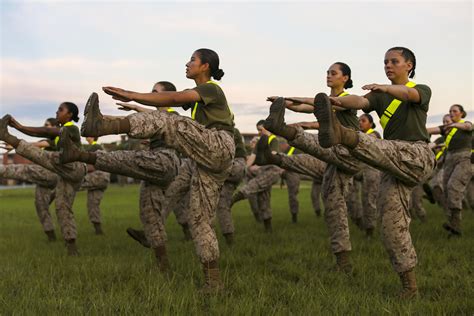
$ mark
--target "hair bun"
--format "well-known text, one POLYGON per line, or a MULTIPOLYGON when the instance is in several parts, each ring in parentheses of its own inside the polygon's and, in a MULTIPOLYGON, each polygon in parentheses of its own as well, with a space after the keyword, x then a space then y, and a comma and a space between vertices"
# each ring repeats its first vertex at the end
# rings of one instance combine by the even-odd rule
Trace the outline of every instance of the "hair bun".
POLYGON ((350 79, 345 83, 344 88, 348 89, 353 87, 353 83, 352 79, 350 79))
POLYGON ((212 75, 213 78, 217 80, 220 80, 224 75, 224 71, 221 69, 217 69, 212 75))

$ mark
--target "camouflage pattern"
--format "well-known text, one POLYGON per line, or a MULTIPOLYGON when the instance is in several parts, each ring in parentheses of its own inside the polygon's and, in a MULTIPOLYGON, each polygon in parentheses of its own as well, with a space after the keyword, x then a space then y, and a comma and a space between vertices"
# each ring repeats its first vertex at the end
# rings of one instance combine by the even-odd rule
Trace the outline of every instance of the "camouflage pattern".
POLYGON ((463 198, 468 185, 471 180, 471 154, 470 150, 460 150, 458 151, 448 151, 447 155, 444 162, 443 186, 444 190, 447 209, 451 211, 454 210, 461 210, 463 198))
MULTIPOLYGON (((292 214, 298 214, 299 210, 299 205, 298 196, 301 179, 299 174, 289 171, 285 171, 284 176, 287 186, 289 205, 291 215, 292 214)), ((294 155, 297 156, 299 155, 294 155)))
POLYGON ((167 237, 164 225, 164 220, 161 212, 162 212, 165 200, 163 188, 150 182, 142 181, 140 188, 140 218, 144 228, 145 235, 150 244, 151 248, 155 249, 166 244, 167 237))
MULTIPOLYGON (((251 211, 255 218, 261 220, 258 203, 257 195, 255 194, 254 194, 247 197, 251 211)), ((247 172, 245 178, 245 183, 248 183, 250 180, 256 176, 256 174, 253 174, 249 172, 247 172)))
POLYGON ((361 190, 363 211, 363 224, 365 229, 372 229, 376 227, 378 218, 379 218, 377 207, 377 199, 379 188, 381 174, 378 170, 368 166, 366 166, 362 172, 362 186, 361 190))
POLYGON ((101 223, 101 215, 100 204, 103 197, 104 193, 107 188, 110 181, 110 174, 106 172, 98 170, 94 170, 96 171, 90 172, 86 175, 80 189, 87 190, 87 205, 89 221, 93 223, 101 223))
POLYGON ((245 175, 246 162, 245 158, 235 158, 233 164, 230 175, 222 187, 216 213, 222 233, 225 234, 233 233, 235 232, 231 211, 231 206, 233 193, 237 187, 243 179, 245 175))
POLYGON ((326 168, 327 164, 321 160, 314 157, 308 154, 300 154, 288 156, 283 154, 279 154, 282 160, 281 167, 286 170, 292 171, 303 175, 307 175, 314 179, 320 183, 322 183, 323 175, 326 168))
POLYGON ((202 125, 188 118, 167 113, 163 111, 152 111, 133 114, 127 117, 130 123, 130 131, 129 135, 138 138, 145 138, 160 137, 166 145, 176 150, 190 159, 189 166, 190 173, 186 180, 190 183, 189 195, 189 206, 188 221, 198 257, 202 263, 210 262, 218 259, 219 255, 218 241, 212 225, 214 219, 222 185, 229 175, 231 170, 235 152, 235 143, 231 133, 214 129, 207 129, 202 125))
POLYGON ((20 181, 33 183, 36 184, 35 193, 35 206, 38 217, 44 231, 50 231, 54 230, 54 226, 51 215, 49 211, 49 207, 55 197, 55 188, 59 177, 54 173, 38 165, 32 164, 11 164, 9 165, 0 165, 0 178, 12 179, 20 181))
POLYGON ((321 197, 321 184, 322 180, 320 181, 313 179, 312 183, 311 192, 311 199, 312 205, 314 210, 317 215, 321 214, 321 205, 320 201, 321 197))
POLYGON ((161 148, 157 148, 152 150, 140 150, 136 151, 124 150, 110 152, 100 151, 96 151, 97 159, 94 166, 96 169, 129 177, 149 182, 165 188, 171 183, 177 174, 180 163, 175 151, 171 149, 161 148))
POLYGON ((305 132, 302 128, 297 128, 297 134, 294 140, 289 142, 290 145, 299 149, 310 155, 323 161, 337 166, 339 170, 351 174, 355 174, 361 170, 363 165, 359 160, 353 157, 348 149, 341 145, 337 145, 330 148, 322 148, 319 144, 318 135, 305 132))
POLYGON ((359 144, 350 152, 356 157, 367 164, 383 172, 380 183, 378 199, 378 208, 380 212, 382 237, 395 271, 399 273, 408 271, 416 267, 417 257, 412 242, 409 227, 411 220, 409 212, 409 204, 412 189, 417 185, 424 182, 431 176, 435 163, 435 156, 426 142, 416 142, 380 140, 359 132, 359 144))
POLYGON ((466 190, 466 198, 468 206, 470 207, 473 212, 474 210, 474 164, 471 163, 471 179, 466 190))
POLYGON ((172 211, 175 215, 177 221, 180 225, 184 225, 188 224, 188 220, 187 215, 188 215, 189 199, 189 192, 191 184, 189 180, 192 176, 191 164, 189 159, 183 159, 177 175, 173 181, 169 186, 165 192, 165 197, 166 203, 163 212, 163 217, 165 221, 172 211))
POLYGON ((409 206, 411 217, 413 218, 418 217, 421 221, 425 221, 426 217, 426 211, 423 205, 423 195, 424 193, 423 188, 423 184, 420 184, 413 188, 411 195, 410 202, 410 208, 409 206))
POLYGON ((60 224, 62 235, 65 240, 75 240, 77 237, 77 232, 76 225, 72 208, 75 196, 86 173, 87 169, 85 163, 76 162, 65 164, 60 164, 57 152, 49 152, 38 148, 22 140, 16 150, 18 154, 59 175, 58 182, 56 188, 56 210, 59 224, 60 224))
POLYGON ((39 186, 41 185, 36 185, 35 192, 35 206, 38 217, 44 231, 54 231, 54 226, 53 221, 51 215, 49 211, 49 207, 52 202, 55 198, 55 190, 47 187, 39 186))
POLYGON ((335 165, 329 164, 326 169, 323 180, 322 189, 322 194, 325 212, 324 211, 324 216, 330 237, 331 250, 335 254, 337 253, 351 251, 351 246, 348 221, 348 213, 346 200, 351 182, 352 175, 341 171, 335 165))
POLYGON ((262 220, 271 219, 272 217, 272 213, 270 201, 271 199, 271 192, 272 186, 278 182, 281 176, 283 169, 273 165, 267 165, 259 168, 254 177, 249 180, 245 185, 238 189, 244 196, 246 199, 253 195, 256 195, 259 213, 262 220))
POLYGON ((363 216, 363 210, 362 206, 361 193, 360 195, 362 185, 361 181, 352 178, 347 185, 349 185, 348 194, 346 201, 348 212, 351 219, 357 223, 362 222, 363 216))
POLYGON ((447 209, 444 191, 443 186, 444 168, 437 167, 434 171, 432 177, 428 182, 428 183, 432 190, 433 196, 436 202, 445 212, 446 216, 448 216, 449 215, 447 209))

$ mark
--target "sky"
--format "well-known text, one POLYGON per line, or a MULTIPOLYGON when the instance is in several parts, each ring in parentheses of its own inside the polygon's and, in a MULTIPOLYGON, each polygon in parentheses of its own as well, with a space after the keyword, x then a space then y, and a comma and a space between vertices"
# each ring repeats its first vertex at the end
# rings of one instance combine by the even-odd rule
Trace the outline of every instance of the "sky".
MULTIPOLYGON (((64 101, 76 102, 81 112, 91 92, 98 91, 103 113, 122 115, 111 98, 101 91, 102 86, 110 85, 142 92, 150 91, 154 82, 164 80, 173 82, 179 90, 194 87, 194 82, 185 78, 185 65, 196 48, 212 48, 218 53, 225 73, 221 85, 235 116, 237 127, 243 132, 255 132, 255 123, 268 115, 269 103, 265 101, 269 95, 312 96, 319 92, 330 92, 325 84, 325 72, 332 63, 341 61, 351 65, 354 88, 348 91, 354 94, 364 94, 360 87, 369 83, 388 83, 383 70, 384 53, 392 46, 407 46, 415 52, 417 59, 415 82, 428 84, 433 91, 429 113, 429 126, 438 125, 452 103, 464 104, 471 120, 473 115, 473 1, 307 1, 303 2, 245 1, 191 2, 131 1, 1 1, 0 5, 0 115, 11 114, 25 125, 41 125, 45 118, 53 116, 59 104, 64 101)), ((287 121, 315 120, 311 115, 287 113, 287 121)), ((118 137, 107 137, 108 142, 118 137)))

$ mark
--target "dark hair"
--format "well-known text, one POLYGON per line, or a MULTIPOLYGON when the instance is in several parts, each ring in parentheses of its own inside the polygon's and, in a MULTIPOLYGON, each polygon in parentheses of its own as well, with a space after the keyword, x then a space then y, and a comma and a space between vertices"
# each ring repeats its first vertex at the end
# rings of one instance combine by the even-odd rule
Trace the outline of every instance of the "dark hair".
POLYGON ((164 91, 177 91, 177 90, 174 84, 170 82, 166 81, 160 81, 156 83, 155 84, 155 85, 159 85, 163 87, 164 91))
POLYGON ((202 63, 205 64, 205 63, 209 64, 210 72, 211 77, 212 77, 217 80, 219 80, 224 76, 224 72, 223 70, 219 68, 219 58, 218 54, 214 51, 209 49, 203 48, 196 50, 196 53, 198 53, 202 63))
POLYGON ((348 76, 348 81, 344 84, 344 88, 347 89, 352 88, 353 86, 353 82, 351 78, 351 71, 350 67, 346 64, 342 62, 336 62, 335 64, 339 65, 341 71, 344 76, 348 76))
POLYGON ((46 121, 47 122, 53 126, 55 127, 59 127, 59 123, 56 118, 47 118, 46 121))
POLYGON ((360 116, 362 117, 366 117, 371 124, 371 128, 373 129, 376 128, 376 123, 375 125, 374 120, 372 116, 372 115, 365 113, 360 116))
POLYGON ((72 114, 72 115, 71 119, 75 122, 78 122, 79 120, 78 114, 79 112, 78 108, 74 103, 70 102, 65 102, 61 103, 68 109, 68 112, 72 114))
POLYGON ((409 75, 409 78, 413 78, 415 76, 416 60, 415 54, 409 49, 404 47, 392 47, 386 52, 391 51, 401 51, 401 55, 404 57, 405 61, 411 61, 413 65, 413 66, 408 75, 409 75))
POLYGON ((454 106, 458 107, 458 109, 462 112, 462 116, 460 117, 464 118, 468 115, 467 114, 462 105, 458 104, 454 104, 450 107, 454 106))
POLYGON ((257 126, 264 125, 265 121, 266 120, 259 120, 256 125, 257 126))

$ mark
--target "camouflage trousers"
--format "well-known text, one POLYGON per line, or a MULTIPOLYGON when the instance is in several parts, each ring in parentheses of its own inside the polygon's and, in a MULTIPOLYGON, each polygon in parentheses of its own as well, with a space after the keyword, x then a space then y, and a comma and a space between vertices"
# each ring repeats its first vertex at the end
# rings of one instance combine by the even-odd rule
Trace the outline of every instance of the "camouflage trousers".
POLYGON ((219 252, 217 237, 212 225, 215 216, 221 188, 231 169, 235 151, 235 144, 231 133, 214 129, 209 129, 189 118, 175 115, 162 111, 154 111, 132 114, 127 117, 130 123, 130 129, 129 136, 137 138, 147 138, 159 137, 170 147, 190 158, 189 167, 191 171, 187 180, 191 185, 190 189, 188 221, 198 257, 202 263, 218 260, 219 252))
POLYGON ((377 199, 379 188, 381 174, 378 170, 368 166, 366 166, 362 172, 362 182, 361 195, 362 199, 363 219, 362 217, 364 228, 367 229, 372 229, 376 227, 379 214, 377 207, 377 199))
POLYGON ((411 193, 410 204, 409 210, 412 218, 417 217, 423 222, 426 218, 426 211, 423 205, 423 193, 424 195, 423 187, 423 183, 420 184, 414 187, 411 193))
MULTIPOLYGON (((324 173, 328 164, 308 154, 300 154, 289 156, 281 154, 282 162, 281 167, 286 170, 298 173, 298 174, 310 176, 313 180, 311 193, 311 197, 312 203, 315 213, 320 214, 321 210, 320 204, 321 186, 322 181, 324 173)), ((290 203, 290 210, 291 208, 291 201, 290 203)))
POLYGON ((257 207, 260 219, 265 220, 272 218, 271 201, 271 194, 272 186, 278 182, 280 178, 283 171, 282 169, 276 166, 272 165, 267 165, 259 168, 254 176, 243 186, 238 189, 246 199, 252 196, 256 196, 257 207))
POLYGON ((409 227, 411 220, 409 212, 409 203, 412 189, 417 185, 424 182, 431 176, 435 163, 435 156, 426 142, 416 142, 381 140, 359 132, 359 144, 350 152, 353 156, 365 163, 383 172, 380 183, 378 199, 378 207, 380 211, 382 236, 385 247, 388 253, 395 271, 399 273, 411 270, 416 266, 417 258, 412 242, 409 227))
MULTIPOLYGON (((261 220, 261 215, 259 209, 258 199, 256 194, 252 194, 254 195, 251 195, 247 198, 248 200, 251 211, 255 218, 261 220)), ((255 174, 250 174, 252 173, 248 172, 245 177, 245 184, 247 184, 251 179, 255 177, 255 174)))
POLYGON ((233 164, 230 174, 227 180, 225 181, 220 193, 220 196, 217 208, 217 218, 219 222, 220 227, 223 234, 227 234, 234 233, 235 230, 231 212, 231 206, 233 193, 237 187, 243 179, 245 175, 246 162, 245 158, 235 158, 233 164))
POLYGON ((139 213, 144 229, 145 235, 150 244, 154 248, 163 245, 166 241, 166 234, 162 214, 162 207, 164 195, 163 190, 169 186, 177 174, 180 162, 174 150, 165 148, 157 148, 152 150, 122 151, 107 152, 103 151, 97 151, 97 159, 94 167, 97 169, 141 180, 139 204, 139 213))
POLYGON ((325 220, 330 236, 332 253, 337 253, 351 251, 351 246, 348 221, 348 211, 346 202, 353 175, 362 170, 363 164, 357 159, 353 157, 348 149, 341 145, 337 145, 331 148, 322 148, 319 144, 317 135, 304 132, 303 129, 299 129, 294 140, 289 143, 291 145, 329 164, 328 165, 323 176, 322 190, 322 194, 325 212, 325 220))
POLYGON ((362 221, 363 215, 363 210, 362 206, 361 193, 360 195, 362 185, 360 181, 354 178, 349 181, 349 188, 348 195, 346 201, 349 217, 354 221, 358 221, 358 220, 362 221))
POLYGON ((471 165, 471 179, 469 182, 466 192, 466 198, 468 206, 470 207, 473 212, 474 210, 474 165, 472 162, 471 165))
POLYGON ((448 151, 444 161, 443 186, 445 195, 445 199, 448 215, 450 218, 452 211, 461 211, 463 198, 468 185, 471 180, 471 164, 470 160, 471 154, 470 150, 461 150, 452 152, 448 151))
POLYGON ((81 190, 87 190, 87 205, 89 221, 93 223, 101 223, 101 215, 100 204, 103 197, 104 193, 107 188, 110 181, 110 174, 106 172, 98 170, 88 173, 85 177, 83 182, 81 186, 81 190))
POLYGON ((433 172, 431 179, 427 182, 430 187, 432 190, 433 196, 436 202, 444 211, 447 217, 449 215, 447 211, 447 209, 444 191, 443 184, 444 168, 437 167, 433 172))
POLYGON ((56 198, 55 202, 57 215, 61 230, 62 235, 65 240, 75 240, 77 237, 77 229, 72 208, 73 203, 77 192, 84 177, 87 171, 86 164, 78 162, 63 164, 60 163, 58 153, 42 150, 22 140, 16 149, 16 153, 49 170, 59 175, 56 190, 56 198))
POLYGON ((188 225, 188 212, 189 204, 190 192, 189 192, 191 184, 189 180, 192 176, 192 171, 190 161, 188 158, 183 159, 177 175, 171 184, 170 184, 165 192, 165 198, 166 202, 163 211, 163 217, 165 221, 172 211, 175 215, 177 222, 181 225, 188 225))
POLYGON ((285 181, 287 186, 289 205, 290 213, 293 214, 298 214, 299 210, 299 205, 298 196, 301 179, 299 174, 289 171, 285 171, 284 174, 285 181))
POLYGON ((49 207, 55 196, 55 188, 59 177, 54 173, 38 165, 32 164, 11 164, 9 165, 0 165, 0 178, 11 179, 26 182, 30 182, 36 184, 35 193, 35 206, 37 215, 44 231, 50 231, 54 230, 53 220, 49 211, 49 207))

